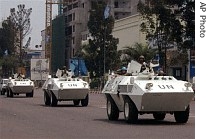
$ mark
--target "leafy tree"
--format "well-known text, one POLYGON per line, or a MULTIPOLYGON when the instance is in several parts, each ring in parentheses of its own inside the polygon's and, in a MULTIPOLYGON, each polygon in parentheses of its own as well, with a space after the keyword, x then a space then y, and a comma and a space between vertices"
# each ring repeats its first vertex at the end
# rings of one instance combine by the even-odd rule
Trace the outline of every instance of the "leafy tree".
POLYGON ((99 77, 103 76, 104 72, 104 59, 105 61, 105 72, 107 72, 118 66, 120 60, 119 57, 117 50, 118 39, 114 38, 112 35, 111 36, 114 23, 114 18, 111 16, 105 19, 104 16, 105 3, 102 2, 101 4, 97 3, 92 7, 95 8, 91 10, 89 20, 87 25, 92 38, 94 38, 89 40, 89 45, 84 45, 81 52, 84 57, 86 61, 87 67, 90 73, 90 77, 99 77), (104 57, 104 51, 105 53, 105 60, 104 57))
POLYGON ((14 45, 16 33, 14 29, 14 25, 12 23, 9 19, 3 21, 2 24, 2 28, 0 30, 0 63, 0 67, 2 67, 2 71, 1 76, 4 77, 10 77, 14 70, 17 65, 16 64, 18 59, 19 58, 15 56, 15 45, 14 45))
POLYGON ((7 55, 0 59, 0 66, 2 66, 2 75, 0 76, 8 78, 10 76, 14 73, 17 66, 18 61, 18 57, 14 55, 7 55))
POLYGON ((19 6, 18 4, 18 10, 16 13, 15 8, 12 8, 10 11, 11 14, 10 19, 12 23, 13 23, 17 33, 18 40, 17 45, 18 43, 20 44, 16 47, 19 47, 20 52, 19 53, 19 57, 20 63, 22 66, 23 62, 23 59, 24 49, 28 47, 30 44, 30 42, 31 38, 29 37, 26 44, 24 45, 23 46, 23 41, 30 32, 31 31, 30 22, 30 15, 32 11, 32 8, 26 9, 25 10, 25 6, 24 4, 20 4, 19 6))
MULTIPOLYGON (((189 48, 193 46, 194 38, 194 24, 195 17, 194 16, 195 6, 194 8, 195 3, 194 0, 157 0, 148 0, 148 4, 145 4, 140 1, 139 0, 138 8, 139 12, 142 16, 143 21, 141 25, 142 29, 142 31, 146 33, 147 35, 147 39, 150 40, 155 40, 157 43, 158 48, 160 56, 160 64, 163 65, 163 61, 167 57, 163 58, 166 52, 166 46, 173 45, 174 45, 178 46, 179 50, 182 50, 184 54, 186 52, 185 48, 189 48), (162 51, 163 48, 165 48, 165 52, 162 51)), ((186 61, 185 58, 184 61, 186 61)))
POLYGON ((2 56, 6 55, 5 52, 7 52, 7 54, 12 54, 14 53, 15 49, 14 43, 15 33, 14 26, 10 20, 8 18, 6 21, 5 19, 2 23, 2 28, 0 28, 0 43, 1 41, 0 46, 0 57, 4 57, 2 56))

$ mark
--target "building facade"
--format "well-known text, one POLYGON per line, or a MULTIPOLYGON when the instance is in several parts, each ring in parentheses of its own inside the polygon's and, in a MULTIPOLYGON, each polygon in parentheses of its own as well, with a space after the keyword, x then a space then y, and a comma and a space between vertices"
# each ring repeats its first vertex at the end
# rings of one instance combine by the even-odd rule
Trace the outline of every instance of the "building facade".
POLYGON ((137 13, 137 5, 139 0, 68 0, 69 4, 68 5, 63 7, 63 13, 65 16, 65 23, 66 49, 68 57, 70 58, 74 57, 75 54, 82 44, 82 42, 85 42, 90 36, 88 30, 87 24, 89 19, 89 12, 92 8, 94 3, 100 3, 104 1, 110 6, 111 10, 110 12, 113 17, 117 20, 123 18, 133 15, 137 13))

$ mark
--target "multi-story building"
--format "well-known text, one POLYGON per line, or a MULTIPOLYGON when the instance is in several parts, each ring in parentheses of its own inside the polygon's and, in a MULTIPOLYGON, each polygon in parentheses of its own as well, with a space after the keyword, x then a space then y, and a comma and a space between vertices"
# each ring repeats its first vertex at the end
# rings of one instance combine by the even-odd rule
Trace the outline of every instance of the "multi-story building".
POLYGON ((81 42, 87 40, 89 36, 88 28, 87 25, 89 17, 89 12, 92 8, 94 3, 100 3, 104 1, 109 5, 111 9, 110 13, 115 19, 119 19, 127 17, 137 13, 137 5, 139 0, 89 0, 68 0, 69 4, 63 8, 63 13, 65 16, 65 28, 66 44, 66 48, 69 59, 70 58, 74 57, 76 51, 80 48, 81 44, 81 42))
MULTIPOLYGON (((87 43, 87 40, 91 37, 89 33, 87 25, 89 18, 89 12, 92 8, 95 2, 96 3, 100 3, 105 0, 68 0, 69 4, 63 7, 63 11, 62 11, 65 18, 65 62, 67 66, 69 63, 69 59, 75 57, 75 53, 79 49, 81 45, 87 43)), ((139 0, 106 0, 107 5, 111 8, 110 14, 115 18, 115 23, 114 27, 113 32, 114 37, 119 38, 118 50, 123 49, 124 46, 130 46, 136 43, 141 43, 146 44, 145 34, 141 33, 140 28, 141 21, 137 9, 137 7, 139 0), (129 33, 126 32, 131 32, 129 33)), ((141 0, 144 2, 149 5, 151 5, 151 3, 147 0, 141 0)))

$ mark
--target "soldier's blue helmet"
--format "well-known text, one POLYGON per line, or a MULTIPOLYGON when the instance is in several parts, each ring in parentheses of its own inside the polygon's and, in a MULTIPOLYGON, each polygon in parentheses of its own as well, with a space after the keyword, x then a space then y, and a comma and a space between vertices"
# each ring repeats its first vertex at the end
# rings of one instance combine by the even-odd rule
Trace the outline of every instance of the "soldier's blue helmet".
POLYGON ((126 67, 122 67, 121 70, 124 71, 122 70, 127 70, 127 68, 126 67))

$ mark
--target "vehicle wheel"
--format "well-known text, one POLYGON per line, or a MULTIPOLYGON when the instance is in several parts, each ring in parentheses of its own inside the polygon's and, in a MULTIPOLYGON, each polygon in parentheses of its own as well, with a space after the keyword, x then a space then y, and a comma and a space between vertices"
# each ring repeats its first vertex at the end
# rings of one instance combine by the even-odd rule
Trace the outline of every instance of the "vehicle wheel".
POLYGON ((3 94, 3 90, 0 91, 1 93, 2 96, 3 94))
POLYGON ((50 105, 53 106, 57 106, 58 101, 55 95, 51 92, 50 101, 50 105))
POLYGON ((31 94, 30 92, 30 97, 33 97, 34 93, 34 90, 32 90, 31 94))
POLYGON ((7 89, 7 97, 10 97, 9 93, 9 89, 7 89))
POLYGON ((154 119, 157 120, 164 120, 164 119, 166 115, 166 113, 154 112, 153 115, 154 119))
POLYGON ((51 100, 49 95, 48 95, 46 91, 44 91, 44 99, 45 105, 49 105, 48 106, 51 104, 51 100))
POLYGON ((81 101, 81 105, 83 106, 87 106, 89 102, 89 95, 87 93, 87 95, 84 100, 83 98, 81 101))
POLYGON ((8 89, 8 95, 9 97, 13 97, 14 95, 11 89, 8 89))
POLYGON ((2 95, 5 95, 6 90, 2 90, 2 95))
POLYGON ((79 105, 80 101, 81 100, 73 100, 74 105, 77 106, 79 105))
POLYGON ((30 93, 26 93, 26 97, 30 97, 30 93))
POLYGON ((135 105, 129 98, 125 98, 124 105, 124 116, 127 123, 136 123, 136 122, 138 119, 138 111, 135 105))
POLYGON ((119 110, 114 101, 110 96, 107 96, 107 115, 109 120, 118 120, 119 116, 119 110))
POLYGON ((185 111, 174 112, 174 115, 176 122, 181 123, 186 123, 188 121, 189 117, 190 107, 188 106, 185 111))

